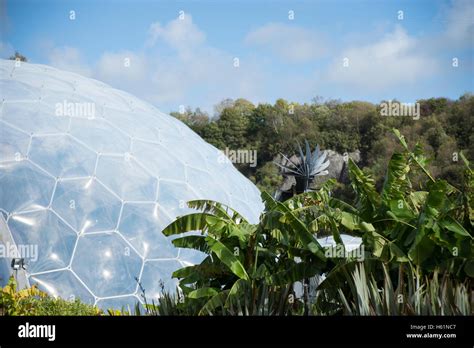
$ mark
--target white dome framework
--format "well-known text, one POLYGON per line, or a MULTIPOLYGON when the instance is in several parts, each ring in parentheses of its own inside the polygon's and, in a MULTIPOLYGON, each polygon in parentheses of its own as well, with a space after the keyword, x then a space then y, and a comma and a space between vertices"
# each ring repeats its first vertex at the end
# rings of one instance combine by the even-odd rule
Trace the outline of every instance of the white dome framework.
MULTIPOLYGON (((201 260, 202 256, 193 250, 175 248, 160 231, 178 216, 191 212, 184 203, 194 199, 212 199, 233 207, 252 222, 257 222, 263 207, 258 189, 230 164, 218 160, 220 152, 179 121, 161 112, 152 106, 128 94, 91 79, 45 66, 1 60, 0 68, 0 203, 0 242, 12 241, 18 249, 37 246, 37 260, 27 259, 26 277, 30 284, 36 283, 48 293, 68 299, 79 297, 82 301, 104 307, 120 308, 141 301, 137 278, 152 299, 160 293, 159 279, 163 281, 166 289, 173 290, 177 283, 170 274, 177 269, 201 260)), ((0 269, 0 283, 7 277, 5 263, 0 269)))

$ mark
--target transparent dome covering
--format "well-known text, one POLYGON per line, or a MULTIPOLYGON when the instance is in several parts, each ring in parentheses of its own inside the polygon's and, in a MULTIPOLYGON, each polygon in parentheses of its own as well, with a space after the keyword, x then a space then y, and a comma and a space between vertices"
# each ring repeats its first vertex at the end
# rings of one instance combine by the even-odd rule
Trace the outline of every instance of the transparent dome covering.
MULTIPOLYGON (((138 279, 150 297, 156 298, 161 290, 160 279, 165 289, 173 290, 177 283, 170 276, 176 269, 201 261, 202 255, 191 250, 175 248, 160 231, 178 216, 191 212, 184 202, 195 199, 212 199, 231 206, 252 222, 257 222, 263 207, 258 189, 229 163, 221 160, 222 154, 178 120, 161 112, 151 105, 101 82, 46 66, 0 60, 0 88, 2 101, 0 107, 0 221, 0 242, 11 242, 27 263, 26 280, 51 294, 68 299, 78 297, 85 302, 105 307, 120 308, 141 301, 138 279)), ((1 283, 5 282, 11 267, 0 265, 1 283)))

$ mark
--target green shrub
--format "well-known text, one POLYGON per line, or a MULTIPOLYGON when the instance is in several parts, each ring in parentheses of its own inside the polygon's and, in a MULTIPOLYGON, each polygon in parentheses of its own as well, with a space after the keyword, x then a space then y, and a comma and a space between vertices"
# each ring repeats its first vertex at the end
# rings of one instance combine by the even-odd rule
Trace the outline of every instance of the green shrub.
POLYGON ((34 285, 32 287, 18 290, 16 280, 12 276, 8 283, 0 292, 0 314, 4 315, 19 316, 60 316, 64 315, 77 316, 88 316, 103 315, 102 311, 96 307, 81 302, 77 298, 73 301, 69 301, 59 298, 54 298, 41 291, 34 285))

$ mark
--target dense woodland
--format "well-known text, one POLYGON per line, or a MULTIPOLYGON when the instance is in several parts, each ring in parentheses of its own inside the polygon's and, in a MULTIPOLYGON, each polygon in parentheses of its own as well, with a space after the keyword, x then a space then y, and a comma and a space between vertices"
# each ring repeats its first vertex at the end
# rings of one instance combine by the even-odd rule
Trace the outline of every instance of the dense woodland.
POLYGON ((430 161, 429 169, 436 177, 446 179, 454 185, 461 185, 463 167, 459 157, 460 150, 471 161, 474 156, 474 137, 473 133, 474 111, 474 95, 466 94, 455 100, 444 98, 435 98, 420 100, 420 119, 408 116, 381 116, 381 104, 358 101, 345 102, 315 98, 312 103, 299 104, 280 99, 273 104, 263 104, 255 105, 245 99, 225 100, 216 106, 214 115, 210 116, 199 109, 171 113, 189 126, 207 141, 220 149, 244 149, 257 150, 258 161, 256 167, 240 164, 236 165, 242 173, 252 180, 262 189, 272 193, 282 180, 277 168, 272 162, 279 152, 289 155, 295 153, 295 143, 307 139, 313 147, 318 144, 324 149, 331 149, 341 153, 359 150, 361 154, 359 166, 375 178, 378 189, 382 185, 384 172, 391 155, 400 147, 390 130, 397 127, 410 143, 421 142, 430 161))

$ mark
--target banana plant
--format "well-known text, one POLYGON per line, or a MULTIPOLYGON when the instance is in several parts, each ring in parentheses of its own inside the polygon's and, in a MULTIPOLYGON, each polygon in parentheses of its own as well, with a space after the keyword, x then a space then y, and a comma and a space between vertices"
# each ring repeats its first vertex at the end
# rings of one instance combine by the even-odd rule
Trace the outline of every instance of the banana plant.
POLYGON ((303 300, 294 298, 293 285, 317 275, 330 271, 341 260, 329 259, 325 256, 326 249, 321 246, 317 239, 317 233, 332 234, 337 242, 343 245, 339 230, 356 234, 368 228, 357 220, 356 210, 345 203, 330 197, 329 193, 335 182, 330 181, 317 191, 304 193, 284 202, 279 202, 266 192, 261 195, 266 207, 258 225, 252 225, 233 209, 217 202, 200 200, 188 202, 188 207, 202 211, 179 217, 162 231, 165 235, 178 237, 172 241, 176 247, 196 249, 209 255, 199 264, 179 269, 172 275, 180 280, 180 287, 188 301, 192 301, 192 307, 199 301, 200 307, 199 314, 231 313, 244 315, 251 314, 270 314, 295 313, 303 300), (200 235, 184 235, 192 231, 201 231, 200 235))
MULTIPOLYGON (((460 281, 474 276, 472 203, 472 182, 468 182, 462 190, 432 176, 427 169, 427 161, 418 145, 412 152, 400 132, 394 130, 404 150, 393 155, 388 166, 385 181, 381 191, 377 192, 373 179, 349 159, 349 174, 356 197, 354 206, 329 195, 336 182, 329 180, 318 190, 303 192, 284 202, 277 201, 267 194, 261 193, 266 209, 257 225, 251 224, 240 214, 228 206, 212 201, 200 200, 188 202, 188 206, 201 211, 180 217, 163 230, 164 235, 178 237, 172 242, 176 247, 196 249, 208 255, 201 264, 185 267, 174 272, 186 300, 202 315, 228 314, 239 315, 307 313, 307 302, 294 298, 293 284, 319 274, 326 274, 326 279, 320 286, 321 296, 328 297, 323 313, 327 314, 340 312, 335 296, 328 289, 341 289, 343 293, 336 294, 349 313, 354 311, 355 296, 358 285, 348 280, 347 275, 355 272, 357 261, 343 258, 326 257, 327 249, 319 244, 318 237, 332 235, 337 244, 344 248, 341 233, 362 237, 366 261, 375 265, 370 271, 370 275, 377 284, 389 278, 400 286, 393 277, 393 269, 409 268, 418 280, 436 271, 460 281), (420 190, 414 191, 409 176, 414 171, 424 172, 428 181, 420 190), (200 231, 199 235, 186 233, 200 231)), ((365 282, 373 291, 375 284, 359 270, 357 283, 365 282)), ((313 164, 321 169, 318 161, 302 156, 307 164, 313 164)), ((300 171, 309 177, 314 169, 309 165, 300 171)), ((467 176, 472 178, 472 172, 466 159, 461 155, 467 168, 467 176)), ((364 313, 371 312, 365 302, 364 313)), ((319 162, 324 163, 324 156, 319 156, 319 162)), ((386 280, 386 287, 394 287, 386 280)))
MULTIPOLYGON (((179 217, 162 231, 166 236, 179 236, 172 241, 176 247, 197 249, 208 255, 200 264, 181 268, 172 275, 180 280, 180 286, 188 301, 199 304, 198 314, 202 315, 230 313, 244 315, 287 313, 290 304, 287 299, 291 292, 292 274, 291 270, 298 268, 296 263, 281 253, 281 246, 270 234, 266 234, 259 225, 252 225, 236 211, 222 204, 211 201, 198 200, 188 202, 188 206, 202 212, 179 217), (182 235, 191 231, 201 231, 200 235, 182 235)), ((304 274, 307 270, 297 269, 304 274)))
POLYGON ((297 208, 275 200, 268 193, 261 193, 266 209, 259 224, 253 225, 233 209, 217 202, 199 200, 188 202, 188 206, 201 212, 179 217, 162 231, 165 235, 178 237, 172 241, 176 247, 196 249, 209 255, 199 264, 182 268, 174 272, 173 276, 179 279, 181 289, 189 301, 201 303, 199 314, 231 313, 244 315, 253 314, 283 314, 295 311, 300 304, 299 300, 294 298, 293 287, 294 283, 324 272, 328 265, 325 250, 318 242, 315 235, 310 229, 297 208), (192 231, 201 231, 200 235, 182 235, 192 231))
MULTIPOLYGON (((364 244, 371 249, 374 256, 384 261, 409 262, 428 272, 432 272, 436 268, 453 273, 460 277, 466 276, 474 277, 473 223, 470 214, 471 209, 467 209, 461 203, 464 193, 443 180, 433 178, 427 169, 427 159, 423 156, 420 146, 416 146, 414 152, 410 151, 404 138, 396 129, 394 131, 405 151, 393 154, 389 163, 385 180, 381 193, 376 192, 373 180, 359 168, 353 161, 349 160, 349 173, 352 185, 357 196, 356 206, 361 220, 372 225, 374 229, 364 234, 364 244), (417 169, 426 174, 427 181, 423 191, 413 191, 409 177, 410 172, 417 169)), ((472 172, 466 162, 468 173, 472 172)))

